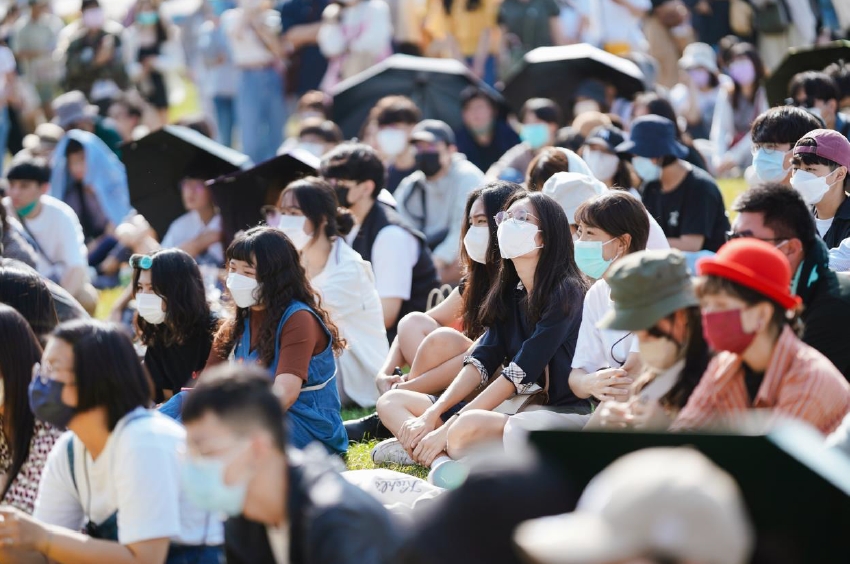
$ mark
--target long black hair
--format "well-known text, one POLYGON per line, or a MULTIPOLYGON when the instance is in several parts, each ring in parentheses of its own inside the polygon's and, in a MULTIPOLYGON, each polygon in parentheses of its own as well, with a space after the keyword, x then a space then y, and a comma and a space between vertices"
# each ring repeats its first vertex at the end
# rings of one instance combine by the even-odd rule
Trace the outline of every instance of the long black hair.
MULTIPOLYGON (((166 315, 164 323, 157 325, 149 323, 137 315, 136 322, 142 341, 146 346, 157 345, 168 347, 182 344, 192 337, 202 332, 209 331, 211 315, 205 292, 204 282, 197 264, 190 255, 179 249, 162 249, 151 254, 151 284, 154 292, 164 300, 166 307, 166 315)), ((132 280, 133 296, 135 298, 139 288, 140 268, 134 268, 132 280)))
POLYGON ((283 191, 278 201, 278 206, 282 207, 284 195, 288 192, 292 193, 302 213, 315 227, 314 238, 318 236, 318 228, 325 221, 325 234, 332 241, 335 237, 347 235, 353 227, 355 222, 352 212, 346 208, 340 206, 334 188, 326 181, 317 177, 305 177, 289 184, 283 191))
MULTIPOLYGON (((562 207, 550 197, 540 192, 519 191, 514 193, 504 204, 504 210, 521 199, 529 199, 539 221, 543 245, 535 272, 532 292, 527 296, 525 306, 529 323, 536 324, 550 308, 562 308, 566 315, 581 314, 584 296, 590 285, 575 263, 573 242, 568 219, 562 207)), ((512 260, 502 260, 500 268, 499 277, 488 294, 481 320, 488 327, 498 321, 507 319, 514 302, 514 293, 520 280, 512 260)))
POLYGON ((58 319, 53 298, 47 285, 35 271, 29 271, 13 267, 0 267, 0 303, 4 303, 16 309, 27 321, 35 334, 42 339, 58 325, 58 319))
POLYGON ((461 232, 460 256, 464 271, 465 286, 462 298, 462 323, 464 335, 474 340, 484 333, 485 328, 481 321, 482 311, 481 305, 485 300, 493 284, 497 280, 502 259, 498 248, 497 229, 494 216, 503 209, 508 199, 515 193, 523 190, 519 184, 502 181, 493 181, 472 191, 467 199, 461 232), (486 257, 486 264, 481 264, 471 259, 466 250, 463 240, 470 227, 469 217, 473 205, 480 197, 483 201, 489 233, 489 245, 486 257))
MULTIPOLYGON (((236 259, 252 265, 256 270, 258 302, 266 307, 266 316, 261 326, 257 340, 260 359, 267 367, 274 361, 277 327, 284 312, 294 299, 307 304, 320 319, 331 335, 331 343, 335 353, 340 354, 346 345, 326 310, 322 307, 320 298, 312 287, 300 262, 299 253, 287 237, 279 230, 260 225, 249 230, 234 240, 226 251, 226 263, 236 259)), ((215 338, 214 349, 220 357, 227 358, 243 334, 245 322, 248 318, 251 309, 236 307, 235 316, 222 324, 215 338)))
POLYGON ((77 320, 60 324, 49 337, 64 341, 72 347, 74 357, 73 366, 78 394, 77 413, 104 406, 107 413, 107 427, 110 432, 114 429, 119 420, 137 407, 150 407, 153 394, 153 384, 141 363, 131 341, 120 327, 94 320, 77 320))
POLYGON ((0 371, 4 392, 2 420, 6 441, 10 448, 12 463, 7 473, 0 500, 4 499, 8 491, 29 455, 30 446, 34 433, 35 420, 28 403, 28 389, 34 364, 40 361, 42 350, 37 338, 23 316, 10 306, 0 304, 0 344, 0 371))

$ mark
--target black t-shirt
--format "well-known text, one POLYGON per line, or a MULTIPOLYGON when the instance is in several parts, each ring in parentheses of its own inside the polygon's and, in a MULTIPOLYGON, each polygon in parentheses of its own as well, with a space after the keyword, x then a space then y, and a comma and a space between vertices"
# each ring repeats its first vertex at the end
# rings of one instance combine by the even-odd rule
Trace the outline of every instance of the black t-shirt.
POLYGON ((678 238, 685 235, 700 235, 705 237, 702 250, 716 251, 725 243, 725 234, 730 227, 722 195, 712 177, 706 172, 695 166, 672 192, 662 193, 660 180, 643 184, 643 202, 648 210, 656 219, 668 238, 678 238))
POLYGON ((157 404, 165 400, 163 390, 170 390, 174 394, 178 393, 195 374, 203 369, 209 356, 216 326, 218 322, 215 316, 211 315, 208 327, 197 331, 194 335, 187 337, 183 344, 167 347, 159 345, 152 345, 147 347, 144 360, 145 365, 154 383, 157 404))
POLYGON ((750 404, 754 404, 757 395, 763 381, 764 376, 764 372, 754 372, 745 362, 743 365, 744 372, 745 384, 750 404))

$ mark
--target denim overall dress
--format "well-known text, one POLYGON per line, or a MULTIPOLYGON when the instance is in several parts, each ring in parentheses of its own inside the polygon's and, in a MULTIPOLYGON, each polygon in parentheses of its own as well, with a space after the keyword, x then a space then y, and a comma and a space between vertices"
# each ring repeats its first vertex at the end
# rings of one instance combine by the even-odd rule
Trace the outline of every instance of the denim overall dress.
MULTIPOLYGON (((342 453, 346 451, 348 442, 347 434, 344 428, 340 412, 341 405, 335 380, 336 374, 336 366, 330 333, 312 309, 305 303, 293 300, 284 312, 276 330, 274 359, 268 369, 271 377, 274 378, 280 352, 280 337, 283 326, 294 313, 305 310, 314 315, 327 335, 329 342, 325 350, 311 358, 308 370, 308 380, 302 385, 297 401, 288 409, 287 424, 289 442, 297 448, 302 448, 314 441, 320 442, 332 453, 342 453)), ((243 333, 231 356, 231 362, 242 363, 260 363, 258 350, 250 351, 251 336, 249 319, 246 319, 243 333)))

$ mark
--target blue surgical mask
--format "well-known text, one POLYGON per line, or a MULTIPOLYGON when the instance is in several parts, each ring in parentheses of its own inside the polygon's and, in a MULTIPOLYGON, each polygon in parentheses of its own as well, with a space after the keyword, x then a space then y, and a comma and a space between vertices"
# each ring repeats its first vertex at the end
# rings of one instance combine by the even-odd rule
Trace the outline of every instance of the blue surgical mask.
POLYGON ((200 509, 210 512, 223 513, 230 517, 234 517, 242 513, 247 492, 248 480, 232 485, 226 484, 224 480, 225 468, 232 459, 221 459, 201 457, 186 457, 181 469, 181 480, 182 486, 189 500, 200 509))
POLYGON ((644 182, 652 182, 660 179, 662 170, 660 166, 652 162, 650 159, 638 156, 633 156, 632 163, 637 173, 644 182))
POLYGON ((753 160, 753 164, 756 175, 762 182, 778 182, 783 180, 791 170, 784 168, 784 161, 787 153, 775 150, 766 150, 761 148, 757 150, 753 160))
POLYGON ((159 16, 157 12, 153 11, 145 11, 139 12, 136 16, 136 22, 141 25, 154 25, 159 21, 159 16))
POLYGON ((39 374, 29 383, 28 394, 30 408, 36 418, 47 423, 59 429, 65 429, 75 414, 76 409, 64 403, 61 398, 65 383, 50 379, 44 378, 39 374))
POLYGON ((548 125, 543 123, 536 123, 523 125, 520 133, 520 137, 522 141, 527 143, 532 149, 539 149, 546 145, 549 141, 550 133, 548 125))
POLYGON ((606 242, 594 241, 583 241, 579 240, 574 243, 574 257, 577 265, 582 272, 591 278, 596 279, 600 279, 604 274, 612 263, 617 257, 607 260, 603 256, 603 247, 616 239, 613 238, 606 242))

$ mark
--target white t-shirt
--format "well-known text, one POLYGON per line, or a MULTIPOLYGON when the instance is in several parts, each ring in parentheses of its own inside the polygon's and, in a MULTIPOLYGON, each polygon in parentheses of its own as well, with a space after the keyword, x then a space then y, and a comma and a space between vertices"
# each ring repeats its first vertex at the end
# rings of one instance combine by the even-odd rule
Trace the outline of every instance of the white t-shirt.
POLYGON ((666 236, 655 218, 647 211, 649 222, 649 233, 646 248, 648 250, 665 250, 670 249, 670 246, 666 236))
POLYGON ((276 564, 289 564, 290 560, 290 528, 288 523, 280 527, 266 526, 266 531, 270 547, 273 553, 276 564))
MULTIPOLYGON (((404 229, 395 225, 389 225, 380 230, 373 244, 371 260, 377 290, 380 298, 400 298, 404 300, 410 299, 412 286, 413 268, 418 260, 419 252, 419 240, 404 229)), ((358 225, 346 237, 346 241, 351 245, 359 231, 358 225)))
POLYGON ((598 329, 597 324, 601 319, 613 306, 613 302, 610 298, 610 287, 604 279, 599 279, 590 289, 585 296, 583 308, 583 315, 571 368, 582 369, 589 373, 608 368, 620 368, 626 361, 629 354, 633 352, 638 352, 638 341, 631 332, 598 329))
MULTIPOLYGON (((62 201, 48 195, 41 195, 40 200, 41 210, 37 217, 24 219, 26 228, 24 232, 37 243, 38 259, 37 269, 41 275, 57 280, 61 279, 67 269, 74 267, 88 267, 87 252, 84 241, 83 231, 78 218, 72 208, 62 201)), ((2 201, 7 210, 13 210, 11 200, 7 197, 2 201)))
MULTIPOLYGON (((601 47, 609 43, 624 43, 630 45, 632 50, 645 52, 648 47, 642 28, 642 18, 632 14, 628 8, 612 0, 595 0, 591 5, 591 10, 588 16, 590 23, 590 28, 587 39, 601 47)), ((652 8, 651 0, 626 0, 633 8, 648 11, 652 8)))
MULTIPOLYGON (((229 42, 231 56, 234 64, 239 67, 257 67, 265 65, 271 65, 274 61, 274 56, 269 50, 261 38, 246 24, 243 10, 238 8, 229 10, 223 13, 221 19, 221 25, 229 42)), ((274 10, 267 10, 258 20, 259 24, 267 28, 269 36, 276 37, 280 34, 281 22, 279 13, 274 10)))
POLYGON ((824 237, 833 223, 834 218, 824 219, 815 218, 815 221, 818 233, 820 237, 824 237))
POLYGON ((81 441, 70 431, 57 440, 45 464, 35 505, 34 517, 46 523, 77 531, 81 530, 85 522, 87 508, 91 507, 89 519, 99 525, 118 510, 119 542, 124 545, 160 538, 168 538, 173 542, 191 545, 215 545, 223 543, 223 528, 217 516, 206 513, 190 503, 181 491, 178 451, 185 446, 185 429, 170 418, 155 412, 144 415, 144 408, 137 408, 119 421, 97 459, 93 460, 81 441), (67 449, 69 440, 74 440, 74 472, 76 487, 72 478, 67 449), (130 416, 137 417, 126 425, 130 416))
MULTIPOLYGON (((163 238, 161 244, 163 248, 170 248, 177 247, 199 236, 204 232, 209 230, 218 231, 222 230, 221 216, 217 214, 212 218, 208 224, 205 224, 197 211, 189 211, 172 222, 167 232, 163 238)), ((210 246, 202 255, 207 254, 219 264, 224 262, 224 251, 221 243, 217 242, 210 246)))

